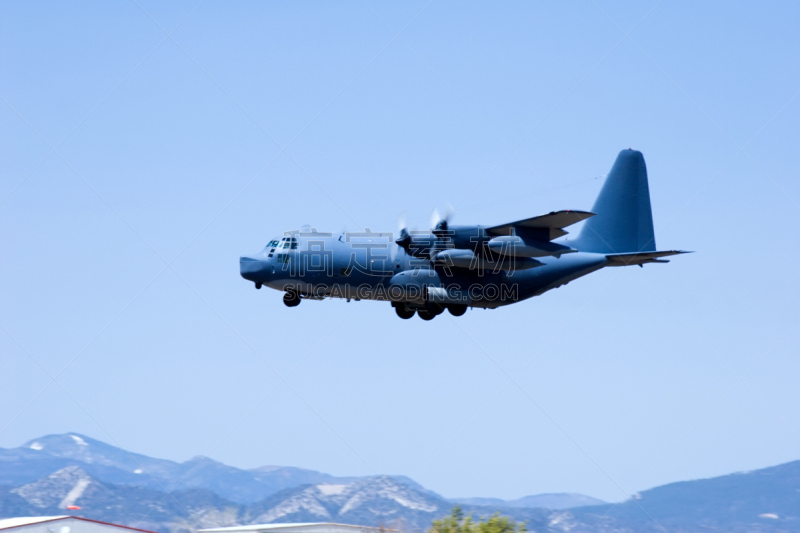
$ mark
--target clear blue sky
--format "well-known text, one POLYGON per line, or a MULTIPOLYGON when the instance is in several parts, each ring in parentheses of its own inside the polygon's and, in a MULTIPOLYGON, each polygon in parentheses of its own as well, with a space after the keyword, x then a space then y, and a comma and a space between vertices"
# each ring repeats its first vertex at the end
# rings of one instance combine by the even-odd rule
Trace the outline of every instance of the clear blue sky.
POLYGON ((169 3, 139 0, 110 3, 2 3, 0 43, 0 446, 12 447, 44 434, 75 431, 152 456, 181 460, 202 454, 239 467, 279 464, 307 467, 339 475, 406 474, 445 496, 515 497, 542 492, 580 492, 612 501, 665 482, 729 473, 800 459, 799 242, 796 228, 800 202, 800 4, 705 2, 456 3, 448 2, 169 3), (471 311, 459 320, 399 321, 387 303, 326 301, 285 309, 278 292, 255 289, 238 275, 238 256, 260 249, 273 236, 305 224, 332 231, 363 226, 392 231, 401 211, 423 228, 433 207, 456 204, 455 222, 495 224, 560 209, 589 209, 619 149, 642 149, 648 165, 658 248, 697 250, 666 265, 605 270, 532 300, 496 311, 471 311))

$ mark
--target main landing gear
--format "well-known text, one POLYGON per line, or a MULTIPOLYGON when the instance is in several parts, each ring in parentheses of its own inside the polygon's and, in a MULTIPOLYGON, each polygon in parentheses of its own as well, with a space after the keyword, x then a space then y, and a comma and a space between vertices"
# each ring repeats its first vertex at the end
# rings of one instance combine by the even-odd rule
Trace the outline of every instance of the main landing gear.
POLYGON ((458 304, 453 304, 446 306, 451 315, 458 317, 464 315, 467 310, 467 306, 458 304))
POLYGON ((415 309, 411 308, 407 308, 402 304, 395 307, 396 314, 401 318, 404 319, 409 319, 413 317, 416 311, 415 309))
POLYGON ((284 304, 288 307, 294 307, 300 304, 301 299, 299 295, 295 292, 291 291, 287 291, 283 297, 284 304))
POLYGON ((462 316, 467 310, 467 305, 453 304, 445 306, 437 304, 429 304, 423 308, 407 307, 405 303, 396 302, 392 304, 398 316, 403 319, 409 319, 413 317, 415 313, 423 320, 430 321, 446 309, 454 316, 462 316))
POLYGON ((422 320, 429 321, 442 312, 444 310, 438 307, 436 308, 433 307, 420 309, 418 311, 418 315, 422 320))

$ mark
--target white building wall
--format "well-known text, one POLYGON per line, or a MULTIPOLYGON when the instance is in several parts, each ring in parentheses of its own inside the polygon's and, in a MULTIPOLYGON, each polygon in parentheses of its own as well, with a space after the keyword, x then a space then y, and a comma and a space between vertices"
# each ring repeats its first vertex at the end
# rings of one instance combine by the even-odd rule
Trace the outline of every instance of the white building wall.
POLYGON ((268 529, 260 530, 259 533, 377 533, 381 530, 377 528, 341 525, 337 524, 326 524, 318 524, 296 527, 291 527, 284 529, 268 529))
POLYGON ((396 530, 373 527, 331 523, 317 523, 291 524, 272 523, 268 524, 233 527, 215 528, 199 530, 198 533, 385 533, 397 533, 396 530))

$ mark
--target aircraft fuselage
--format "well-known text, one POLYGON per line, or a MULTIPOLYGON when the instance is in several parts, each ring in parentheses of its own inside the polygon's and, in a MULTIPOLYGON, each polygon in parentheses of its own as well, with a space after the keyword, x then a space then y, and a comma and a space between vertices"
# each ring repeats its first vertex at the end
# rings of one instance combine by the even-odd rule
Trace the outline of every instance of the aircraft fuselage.
POLYGON ((537 258, 542 265, 522 270, 496 268, 491 265, 470 269, 444 264, 434 264, 426 257, 416 257, 394 242, 394 235, 390 233, 344 233, 338 234, 289 232, 285 238, 272 240, 261 252, 240 258, 240 269, 242 277, 262 286, 312 299, 338 298, 400 302, 415 306, 423 306, 429 302, 491 308, 510 304, 535 296, 604 267, 609 263, 605 254, 575 253, 537 258))

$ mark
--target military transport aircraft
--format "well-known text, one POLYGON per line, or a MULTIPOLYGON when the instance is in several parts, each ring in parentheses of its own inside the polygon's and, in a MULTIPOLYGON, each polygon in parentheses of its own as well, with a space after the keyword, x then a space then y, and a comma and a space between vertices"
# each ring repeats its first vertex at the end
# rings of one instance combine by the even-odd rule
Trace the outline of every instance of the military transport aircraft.
POLYGON ((622 266, 669 262, 661 258, 686 252, 677 250, 656 251, 646 167, 641 152, 630 149, 620 152, 604 184, 591 212, 572 210, 554 211, 544 215, 495 226, 451 225, 445 216, 428 231, 410 231, 403 227, 397 235, 366 231, 355 233, 323 233, 310 228, 286 232, 283 237, 275 238, 259 253, 240 258, 240 274, 258 289, 264 286, 284 292, 283 300, 288 307, 295 307, 304 299, 321 300, 325 298, 366 299, 390 302, 399 317, 407 319, 416 314, 424 320, 430 320, 445 310, 459 317, 470 307, 495 308, 537 296, 607 266, 622 266), (565 227, 586 220, 577 237, 569 238, 565 227))

